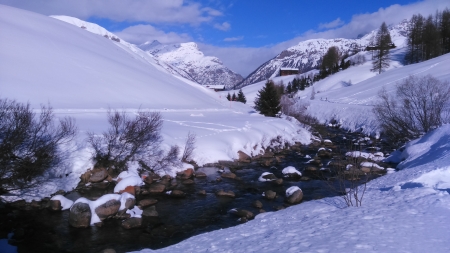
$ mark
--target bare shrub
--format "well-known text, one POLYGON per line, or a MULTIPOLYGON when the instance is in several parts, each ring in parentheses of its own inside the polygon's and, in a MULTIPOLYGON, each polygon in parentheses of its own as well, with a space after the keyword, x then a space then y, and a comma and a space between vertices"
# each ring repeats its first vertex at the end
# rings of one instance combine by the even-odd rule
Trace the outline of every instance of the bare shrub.
POLYGON ((113 111, 109 110, 107 118, 110 125, 109 129, 101 135, 96 135, 93 133, 88 133, 88 142, 94 150, 93 158, 96 163, 96 166, 100 166, 113 169, 118 172, 126 169, 126 164, 130 161, 140 161, 141 163, 148 164, 148 161, 155 160, 163 155, 159 147, 162 140, 160 132, 163 123, 161 116, 158 112, 148 112, 138 111, 135 119, 129 119, 125 112, 113 111))
POLYGON ((77 130, 75 125, 75 121, 71 118, 60 119, 59 124, 55 124, 54 115, 50 106, 41 106, 40 113, 35 113, 30 107, 30 103, 24 104, 12 100, 4 99, 0 99, 0 192, 6 192, 17 189, 21 189, 33 187, 41 183, 43 179, 37 179, 45 172, 62 164, 63 156, 63 151, 61 146, 69 142, 75 137, 77 130))
POLYGON ((418 137, 431 130, 436 128, 449 121, 450 86, 448 82, 441 81, 429 75, 421 77, 410 76, 396 85, 396 97, 390 96, 384 87, 379 93, 380 101, 374 105, 373 111, 380 123, 382 130, 389 136, 398 141, 406 141, 418 137))
POLYGON ((351 58, 351 63, 355 65, 360 65, 365 63, 366 61, 366 59, 364 55, 362 54, 359 54, 355 55, 355 56, 351 58))
POLYGON ((196 134, 194 133, 189 132, 187 136, 183 153, 181 160, 183 162, 188 162, 192 160, 192 156, 194 151, 196 147, 195 145, 196 141, 196 134))
POLYGON ((314 125, 319 123, 319 121, 314 117, 307 113, 307 109, 309 105, 309 102, 305 102, 304 100, 301 100, 293 98, 290 98, 286 95, 281 98, 280 106, 281 104, 281 112, 286 115, 293 117, 303 124, 309 126, 314 125))

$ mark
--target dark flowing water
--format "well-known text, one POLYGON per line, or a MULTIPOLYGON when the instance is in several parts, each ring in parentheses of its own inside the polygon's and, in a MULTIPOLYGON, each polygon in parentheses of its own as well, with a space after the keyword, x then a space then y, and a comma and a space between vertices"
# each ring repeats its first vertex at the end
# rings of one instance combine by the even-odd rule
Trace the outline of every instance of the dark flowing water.
MULTIPOLYGON (((240 224, 239 218, 229 213, 230 209, 237 208, 245 209, 257 214, 261 211, 251 205, 256 199, 262 202, 264 211, 275 211, 288 206, 284 201, 285 191, 291 186, 299 186, 304 194, 303 201, 307 201, 336 195, 336 192, 330 191, 326 181, 321 179, 326 176, 326 172, 320 172, 320 177, 307 172, 303 174, 312 178, 308 181, 295 181, 284 178, 284 184, 277 186, 270 182, 259 182, 258 178, 264 172, 270 172, 279 178, 283 178, 282 169, 288 166, 293 166, 301 171, 309 159, 304 155, 314 156, 320 146, 314 147, 305 146, 299 151, 287 152, 281 162, 272 167, 263 167, 256 163, 249 164, 237 170, 233 170, 239 180, 223 178, 219 183, 216 178, 220 177, 219 168, 211 167, 199 168, 209 176, 204 179, 194 179, 195 184, 186 186, 180 184, 179 188, 188 195, 184 198, 171 198, 165 195, 154 195, 149 197, 159 200, 155 207, 160 217, 143 217, 143 227, 125 231, 120 225, 120 220, 111 219, 104 221, 102 227, 91 227, 84 229, 79 229, 71 227, 68 222, 69 211, 55 212, 47 209, 35 210, 24 210, 5 208, 0 208, 1 221, 4 225, 12 228, 14 233, 21 235, 11 242, 18 245, 19 252, 98 252, 107 248, 113 248, 118 252, 122 252, 150 248, 155 249, 165 247, 181 241, 194 235, 240 224), (217 197, 214 193, 220 190, 230 190, 236 193, 236 198, 217 197), (269 189, 276 192, 278 197, 273 200, 268 200, 262 197, 262 193, 269 189), (205 190, 207 194, 202 196, 198 194, 198 190, 205 190)), ((346 152, 350 146, 354 149, 362 149, 359 145, 349 145, 362 136, 343 132, 339 130, 327 129, 330 139, 337 145, 341 154, 346 152)), ((70 193, 65 196, 74 200, 81 196, 85 196, 92 199, 111 192, 115 185, 111 184, 103 187, 70 193)), ((364 141, 365 145, 372 146, 377 146, 386 151, 389 147, 370 141, 364 141)), ((330 159, 323 159, 324 168, 330 159)), ((6 232, 2 231, 2 237, 6 237, 6 232)), ((138 195, 137 202, 143 197, 138 195)))

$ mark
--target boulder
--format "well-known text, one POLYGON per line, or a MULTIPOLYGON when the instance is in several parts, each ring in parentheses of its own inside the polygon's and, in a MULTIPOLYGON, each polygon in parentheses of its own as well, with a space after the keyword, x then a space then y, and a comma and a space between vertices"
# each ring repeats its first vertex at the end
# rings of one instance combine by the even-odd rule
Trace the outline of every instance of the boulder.
POLYGON ((253 207, 260 209, 264 206, 263 205, 261 201, 257 200, 252 203, 253 207))
POLYGON ((243 209, 233 209, 228 212, 231 213, 241 218, 245 218, 246 220, 251 219, 254 217, 254 214, 251 212, 247 210, 243 209))
POLYGON ((223 178, 235 179, 236 178, 236 174, 229 172, 224 172, 226 173, 222 173, 221 176, 223 178))
POLYGON ((134 198, 127 198, 125 202, 125 209, 132 209, 134 206, 136 202, 136 199, 134 198))
POLYGON ((90 207, 87 203, 78 202, 73 205, 70 209, 69 218, 69 224, 74 227, 77 228, 86 228, 90 226, 91 216, 92 216, 90 207))
POLYGON ((80 177, 82 183, 85 184, 89 183, 90 181, 91 174, 91 170, 90 169, 88 170, 83 174, 80 177))
POLYGON ((170 196, 172 197, 179 198, 184 198, 186 195, 183 191, 179 190, 174 190, 170 192, 170 196))
POLYGON ((108 173, 106 169, 104 168, 96 168, 91 171, 91 175, 89 179, 90 182, 94 183, 101 182, 107 178, 108 177, 108 173))
POLYGON ((129 186, 125 187, 125 189, 119 191, 119 194, 121 194, 125 192, 126 192, 134 196, 136 195, 136 191, 134 186, 129 186))
POLYGON ((273 181, 278 179, 273 173, 265 172, 263 173, 262 173, 258 180, 262 182, 267 181, 273 181))
POLYGON ((203 172, 196 172, 195 175, 196 178, 205 178, 208 176, 203 172))
POLYGON ((95 209, 95 213, 99 216, 100 220, 104 221, 103 220, 116 214, 119 210, 121 203, 120 201, 113 199, 112 199, 99 206, 95 209))
POLYGON ((189 168, 181 172, 179 172, 177 173, 177 177, 178 177, 183 180, 189 179, 189 178, 193 177, 194 171, 192 168, 189 168))
POLYGON ((148 189, 149 193, 163 193, 165 191, 166 187, 166 185, 164 184, 158 183, 154 183, 150 185, 148 189))
POLYGON ((292 186, 286 190, 286 197, 287 197, 286 201, 290 204, 296 204, 300 203, 303 197, 303 193, 301 189, 300 188, 296 186, 292 186))
POLYGON ((255 215, 251 212, 247 210, 242 209, 238 209, 237 213, 236 214, 237 216, 248 219, 252 219, 254 216, 255 215))
POLYGON ((157 217, 159 215, 157 211, 156 212, 156 207, 154 206, 150 206, 143 210, 142 216, 155 217, 157 217))
POLYGON ((189 179, 185 180, 181 183, 184 185, 191 185, 195 183, 193 180, 189 179))
POLYGON ((279 178, 280 179, 275 179, 277 180, 272 181, 274 185, 282 185, 283 183, 283 179, 279 178))
POLYGON ((330 149, 322 148, 320 148, 317 153, 317 156, 320 158, 329 159, 327 158, 332 158, 333 154, 332 156, 332 153, 330 149))
POLYGON ((54 211, 58 211, 62 210, 62 206, 60 200, 50 200, 50 209, 54 211))
POLYGON ((251 162, 251 157, 245 153, 241 151, 238 151, 238 158, 239 156, 238 161, 241 162, 247 163, 251 162))
POLYGON ((145 207, 156 204, 159 201, 155 199, 151 199, 151 198, 149 199, 144 199, 140 200, 138 205, 141 207, 145 207))
POLYGON ((216 196, 221 197, 229 197, 233 198, 235 197, 235 193, 231 191, 218 190, 220 191, 216 192, 216 196))
POLYGON ((143 182, 147 185, 149 185, 153 183, 153 178, 149 176, 146 176, 143 181, 145 181, 143 182))
POLYGON ((266 190, 268 191, 265 191, 263 195, 266 199, 271 200, 275 199, 277 194, 275 194, 277 193, 271 190, 266 190))
POLYGON ((164 175, 161 179, 161 180, 165 180, 169 181, 173 179, 172 178, 170 175, 164 175))
POLYGON ((123 227, 121 228, 127 229, 138 228, 142 226, 142 218, 133 217, 123 221, 121 225, 123 227))
POLYGON ((156 181, 161 179, 162 178, 158 175, 154 173, 150 173, 148 176, 148 177, 152 178, 153 181, 156 181))

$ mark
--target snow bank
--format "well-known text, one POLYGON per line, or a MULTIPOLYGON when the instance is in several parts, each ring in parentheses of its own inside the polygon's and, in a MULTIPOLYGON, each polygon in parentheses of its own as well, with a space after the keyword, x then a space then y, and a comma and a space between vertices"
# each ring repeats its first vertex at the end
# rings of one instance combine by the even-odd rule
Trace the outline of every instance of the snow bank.
POLYGON ((52 197, 51 200, 59 200, 61 204, 62 208, 62 210, 66 210, 70 208, 72 207, 70 206, 72 206, 74 202, 73 201, 68 199, 61 195, 56 195, 52 197))

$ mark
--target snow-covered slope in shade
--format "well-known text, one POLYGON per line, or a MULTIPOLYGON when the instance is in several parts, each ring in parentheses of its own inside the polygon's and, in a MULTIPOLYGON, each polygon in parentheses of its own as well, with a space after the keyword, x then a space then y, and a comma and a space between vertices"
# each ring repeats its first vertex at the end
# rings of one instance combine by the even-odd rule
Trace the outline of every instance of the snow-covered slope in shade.
POLYGON ((400 165, 405 169, 384 176, 369 182, 362 203, 362 207, 346 207, 342 198, 336 197, 310 201, 275 212, 259 214, 254 220, 238 226, 198 235, 172 246, 154 251, 149 249, 138 251, 142 253, 161 252, 381 252, 450 252, 450 233, 448 233, 448 222, 450 215, 450 125, 446 125, 409 144, 399 158, 405 160, 400 165))
POLYGON ((85 142, 87 131, 102 133, 108 128, 106 113, 108 108, 128 111, 131 118, 138 109, 161 112, 164 123, 162 129, 163 142, 162 148, 167 149, 172 145, 177 145, 183 148, 188 131, 197 135, 197 141, 193 159, 201 165, 207 163, 239 158, 237 151, 241 150, 249 154, 260 152, 269 141, 279 135, 288 142, 299 141, 303 143, 310 143, 310 135, 293 121, 276 118, 267 118, 255 113, 249 106, 236 102, 231 103, 216 93, 198 84, 170 74, 161 67, 138 55, 122 44, 91 33, 77 27, 46 16, 6 6, 0 5, 0 42, 0 97, 30 103, 32 108, 39 108, 40 104, 51 104, 57 117, 71 116, 75 118, 79 130, 78 141, 65 167, 49 173, 46 177, 52 178, 51 182, 22 196, 29 200, 42 198, 59 190, 71 190, 79 181, 79 175, 92 166, 90 159, 90 150, 85 142))
POLYGON ((185 71, 197 82, 203 85, 225 85, 226 88, 233 88, 238 83, 242 81, 242 76, 232 71, 225 66, 223 64, 217 57, 209 56, 205 56, 198 48, 197 44, 193 42, 164 45, 156 41, 151 42, 147 42, 141 45, 140 48, 148 52, 157 58, 185 71))
POLYGON ((161 67, 171 74, 185 78, 191 81, 195 81, 188 73, 165 62, 158 60, 154 56, 143 51, 137 46, 133 44, 127 42, 122 39, 116 35, 110 32, 104 28, 96 24, 81 20, 73 17, 67 16, 49 16, 56 19, 57 19, 76 26, 89 32, 102 36, 107 39, 111 40, 126 48, 133 54, 136 54, 132 57, 138 57, 154 65, 157 65, 161 67))
MULTIPOLYGON (((283 51, 275 57, 262 65, 247 77, 239 85, 240 88, 251 84, 272 78, 278 75, 280 67, 298 68, 302 74, 303 73, 319 66, 320 60, 330 47, 335 46, 338 48, 341 55, 349 54, 356 50, 364 50, 364 48, 370 44, 371 40, 376 34, 378 30, 375 30, 359 39, 346 39, 342 38, 332 39, 313 39, 304 41, 283 51)), ((406 20, 397 25, 388 27, 392 39, 397 48, 402 48, 406 46, 406 35, 407 23, 406 20)))

